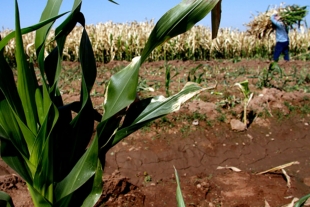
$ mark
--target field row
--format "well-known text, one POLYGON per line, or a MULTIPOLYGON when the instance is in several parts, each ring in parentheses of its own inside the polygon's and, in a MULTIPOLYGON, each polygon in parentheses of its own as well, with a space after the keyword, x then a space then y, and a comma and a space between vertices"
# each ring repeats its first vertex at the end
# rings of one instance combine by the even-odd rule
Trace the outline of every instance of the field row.
MULTIPOLYGON (((275 37, 273 33, 267 38, 259 39, 252 35, 247 31, 245 32, 229 28, 220 29, 218 37, 212 41, 211 34, 211 29, 200 25, 196 25, 191 30, 168 41, 154 50, 150 57, 150 61, 182 59, 181 60, 233 59, 244 58, 265 58, 270 59, 272 55, 275 42, 275 37)), ((102 23, 95 25, 87 25, 86 28, 92 43, 95 56, 98 62, 108 62, 112 60, 126 60, 130 61, 133 57, 140 55, 145 45, 149 35, 155 24, 152 20, 147 22, 114 23, 112 22, 102 23)), ((309 51, 310 47, 310 29, 290 30, 290 48, 291 56, 296 59, 310 59, 309 51)), ((79 48, 79 41, 82 33, 82 29, 79 25, 68 35, 64 51, 64 60, 69 60, 74 61, 78 60, 79 48)), ((30 58, 36 59, 34 45, 35 33, 30 33, 23 36, 23 39, 26 52, 30 58)), ((14 61, 14 53, 15 43, 13 40, 5 47, 5 55, 9 61, 14 61)), ((54 41, 48 41, 47 54, 57 45, 54 41)), ((2 38, 10 32, 8 29, 0 32, 2 38)), ((52 40, 54 31, 49 34, 49 40, 52 40)))

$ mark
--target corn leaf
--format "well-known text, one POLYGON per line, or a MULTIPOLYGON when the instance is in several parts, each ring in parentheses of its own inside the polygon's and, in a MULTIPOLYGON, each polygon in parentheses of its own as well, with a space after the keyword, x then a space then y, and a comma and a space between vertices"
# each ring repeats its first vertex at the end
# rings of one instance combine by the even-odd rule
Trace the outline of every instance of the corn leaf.
POLYGON ((55 189, 55 201, 59 201, 72 193, 84 184, 95 174, 97 170, 98 152, 98 139, 96 136, 91 145, 71 171, 62 181, 58 183, 55 189))
MULTIPOLYGON (((80 100, 80 105, 78 108, 77 116, 74 118, 70 124, 70 127, 72 130, 70 137, 66 143, 72 150, 68 160, 68 164, 71 162, 75 163, 83 154, 90 140, 88 139, 92 136, 94 125, 94 111, 93 106, 91 101, 90 92, 91 91, 96 78, 96 64, 91 45, 89 38, 87 34, 86 30, 84 30, 81 38, 80 53, 80 57, 82 72, 83 76, 82 77, 81 91, 80 100)), ((63 141, 59 144, 64 144, 63 141)))
MULTIPOLYGON (((106 120, 98 124, 96 131, 97 132, 96 134, 98 137, 99 141, 100 153, 104 155, 112 146, 111 144, 112 144, 113 139, 112 139, 117 129, 119 128, 123 113, 126 110, 122 110, 121 113, 118 113, 106 120)), ((103 157, 102 162, 103 167, 105 162, 104 158, 103 157)))
POLYGON ((51 203, 42 196, 41 192, 38 192, 32 185, 28 184, 27 186, 32 198, 32 200, 34 204, 34 206, 39 207, 53 207, 53 204, 51 203))
POLYGON ((168 98, 164 98, 163 96, 159 96, 155 97, 151 100, 151 102, 146 108, 134 122, 135 123, 137 123, 142 122, 157 116, 161 116, 166 114, 171 113, 180 109, 181 104, 203 91, 207 88, 203 88, 198 85, 199 84, 188 82, 180 92, 168 98))
POLYGON ((35 133, 37 132, 37 127, 36 123, 37 117, 37 112, 35 104, 35 91, 37 86, 36 83, 34 70, 31 67, 30 69, 24 53, 22 36, 20 28, 19 12, 17 0, 15 0, 15 29, 16 33, 15 37, 16 43, 16 47, 15 51, 17 67, 18 77, 17 84, 17 88, 22 104, 25 115, 27 125, 32 132, 35 133))
POLYGON ((36 143, 35 143, 33 152, 30 158, 35 165, 37 166, 36 171, 34 177, 33 187, 39 191, 40 191, 43 196, 52 203, 53 201, 53 190, 52 190, 54 182, 54 172, 54 168, 53 149, 55 149, 50 146, 53 146, 52 132, 56 124, 58 117, 58 111, 55 106, 51 106, 49 112, 45 118, 45 119, 36 138, 36 143), (50 162, 46 162, 47 159, 50 162))
POLYGON ((9 194, 6 193, 2 191, 0 191, 0 203, 2 207, 14 207, 14 205, 12 199, 9 194))
MULTIPOLYGON (((32 26, 21 29, 21 34, 25 34, 38 30, 40 28, 41 28, 47 24, 48 24, 55 21, 57 19, 68 13, 69 12, 66 12, 59 15, 58 15, 46 20, 32 26)), ((5 36, 0 43, 0 50, 4 48, 11 39, 15 37, 15 31, 12 31, 12 32, 5 36)))
MULTIPOLYGON (((46 5, 41 15, 40 22, 49 19, 54 16, 56 16, 59 12, 62 2, 62 0, 48 0, 46 5)), ((53 23, 52 22, 48 24, 47 24, 43 27, 39 29, 36 31, 35 46, 36 50, 38 51, 39 48, 43 45, 46 40, 46 38, 51 27, 53 23)))
POLYGON ((94 206, 99 199, 102 193, 102 176, 103 172, 102 171, 102 167, 100 161, 98 160, 97 164, 97 168, 93 182, 93 184, 92 189, 90 193, 84 201, 82 205, 82 207, 85 207, 94 206))
POLYGON ((12 143, 18 150, 21 154, 27 158, 29 157, 29 154, 25 140, 23 139, 23 135, 16 120, 14 115, 11 111, 11 109, 7 101, 6 100, 2 100, 1 102, 0 100, 0 106, 2 110, 0 112, 0 124, 1 126, 5 132, 4 134, 8 140, 10 140, 12 143))
POLYGON ((305 196, 304 196, 297 201, 294 206, 295 207, 299 207, 303 206, 304 203, 310 198, 310 194, 309 194, 305 196))
POLYGON ((37 111, 39 122, 41 125, 43 124, 45 116, 44 109, 44 107, 42 87, 38 87, 35 92, 35 100, 37 108, 37 111))
POLYGON ((84 17, 80 11, 81 7, 81 0, 76 0, 74 4, 75 4, 73 9, 69 16, 57 27, 55 31, 55 39, 56 39, 60 36, 67 36, 72 30, 75 26, 77 22, 80 22, 83 26, 85 25, 85 21, 84 17))
POLYGON ((58 54, 57 52, 58 57, 57 59, 56 70, 54 71, 49 72, 49 74, 53 74, 54 76, 53 78, 54 82, 49 84, 53 86, 51 87, 50 92, 52 94, 56 94, 58 91, 57 86, 60 74, 62 67, 61 63, 62 61, 62 56, 65 43, 67 36, 72 30, 78 22, 82 24, 83 25, 85 25, 85 22, 83 14, 79 12, 81 4, 78 6, 66 19, 63 23, 56 28, 55 33, 55 37, 57 44, 58 54))
POLYGON ((138 82, 138 74, 139 68, 141 64, 140 57, 135 57, 129 65, 122 70, 112 76, 107 86, 104 104, 104 113, 102 121, 106 120, 121 110, 126 107, 134 101, 136 97, 136 90, 138 82))
MULTIPOLYGON (((159 96, 155 97, 151 100, 149 100, 145 103, 141 103, 142 105, 146 105, 146 103, 150 101, 150 102, 132 123, 128 126, 123 127, 118 130, 115 135, 112 145, 113 146, 121 140, 127 136, 148 123, 153 120, 160 117, 173 112, 179 110, 182 103, 183 103, 204 90, 206 90, 205 88, 201 88, 198 84, 194 83, 187 83, 182 90, 178 93, 168 98, 164 98, 163 96, 159 96)), ((128 125, 125 118, 124 123, 128 125)), ((139 112, 137 109, 136 114, 139 112)))
POLYGON ((17 173, 24 179, 27 183, 32 184, 32 176, 29 168, 25 160, 16 149, 14 145, 9 141, 1 138, 1 146, 0 144, 1 156, 2 160, 6 163, 17 173))
POLYGON ((183 197, 182 193, 179 179, 177 171, 175 167, 174 166, 175 171, 175 175, 177 184, 176 193, 177 206, 180 207, 184 207, 186 206, 184 200, 183 201, 183 197))
POLYGON ((193 27, 196 23, 202 19, 212 10, 219 0, 211 0, 207 1, 203 0, 184 0, 179 4, 171 9, 161 17, 157 23, 152 31, 144 49, 141 55, 141 62, 144 62, 145 60, 153 50, 155 48, 171 38, 172 38, 187 31, 193 27))

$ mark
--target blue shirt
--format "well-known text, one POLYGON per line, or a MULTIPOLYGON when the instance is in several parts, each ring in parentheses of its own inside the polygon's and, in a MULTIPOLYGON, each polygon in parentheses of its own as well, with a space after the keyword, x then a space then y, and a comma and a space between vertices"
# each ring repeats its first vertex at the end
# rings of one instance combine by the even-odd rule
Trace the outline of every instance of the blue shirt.
POLYGON ((288 33, 286 27, 283 23, 284 22, 279 21, 275 19, 275 15, 272 15, 270 18, 271 22, 275 25, 276 29, 276 42, 284 42, 289 41, 289 38, 288 33))

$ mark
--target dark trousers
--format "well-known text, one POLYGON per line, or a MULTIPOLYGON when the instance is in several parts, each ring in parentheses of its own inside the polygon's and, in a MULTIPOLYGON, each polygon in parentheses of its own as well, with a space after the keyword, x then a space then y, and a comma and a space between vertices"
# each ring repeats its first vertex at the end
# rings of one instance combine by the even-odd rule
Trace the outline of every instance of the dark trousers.
POLYGON ((274 61, 278 61, 281 54, 283 53, 284 55, 284 60, 289 61, 289 41, 285 41, 287 42, 276 42, 275 48, 274 51, 274 55, 273 57, 274 61))

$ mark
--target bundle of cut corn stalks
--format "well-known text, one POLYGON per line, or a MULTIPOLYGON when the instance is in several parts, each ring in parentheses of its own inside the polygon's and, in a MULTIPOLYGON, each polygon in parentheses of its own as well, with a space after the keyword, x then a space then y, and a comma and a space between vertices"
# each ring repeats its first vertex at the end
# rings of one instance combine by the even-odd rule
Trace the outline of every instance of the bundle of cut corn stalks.
POLYGON ((288 28, 293 28, 294 25, 301 26, 301 22, 304 21, 306 25, 306 23, 304 19, 308 12, 307 10, 307 6, 299 7, 301 6, 295 5, 290 5, 286 6, 282 3, 281 5, 277 7, 278 6, 271 7, 269 6, 266 12, 261 12, 256 16, 253 15, 253 20, 249 23, 244 25, 249 28, 247 30, 247 34, 252 35, 260 39, 266 37, 267 37, 272 33, 274 32, 275 28, 272 23, 270 19, 271 15, 272 15, 276 13, 282 18, 280 18, 288 28))

